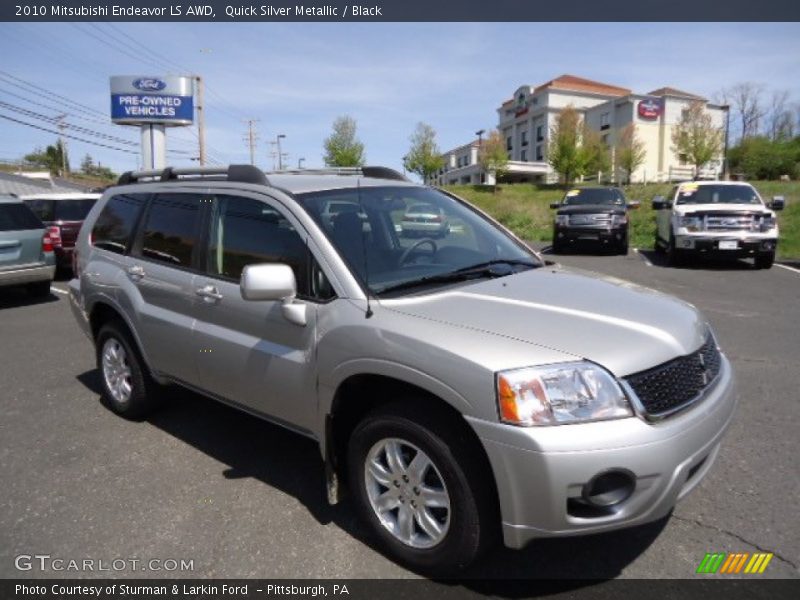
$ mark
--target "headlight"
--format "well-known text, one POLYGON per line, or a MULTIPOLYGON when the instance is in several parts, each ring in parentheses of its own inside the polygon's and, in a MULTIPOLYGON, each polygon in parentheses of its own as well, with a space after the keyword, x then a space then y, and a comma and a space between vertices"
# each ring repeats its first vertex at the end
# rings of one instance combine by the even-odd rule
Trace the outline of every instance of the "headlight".
POLYGON ((687 229, 689 231, 700 231, 702 228, 702 221, 699 217, 693 216, 683 216, 679 218, 679 227, 687 229))
POLYGON ((614 214, 616 215, 612 215, 612 226, 614 227, 629 223, 628 222, 628 220, 627 215, 618 215, 614 214))
POLYGON ((760 230, 763 232, 768 231, 776 227, 776 216, 764 216, 760 221, 760 230))
POLYGON ((557 226, 568 226, 569 224, 569 215, 556 215, 555 221, 557 226))
POLYGON ((620 386, 606 370, 590 362, 575 362, 503 371, 496 375, 496 389, 499 412, 502 421, 516 425, 531 426, 552 425, 611 419, 632 416, 633 412, 620 386))

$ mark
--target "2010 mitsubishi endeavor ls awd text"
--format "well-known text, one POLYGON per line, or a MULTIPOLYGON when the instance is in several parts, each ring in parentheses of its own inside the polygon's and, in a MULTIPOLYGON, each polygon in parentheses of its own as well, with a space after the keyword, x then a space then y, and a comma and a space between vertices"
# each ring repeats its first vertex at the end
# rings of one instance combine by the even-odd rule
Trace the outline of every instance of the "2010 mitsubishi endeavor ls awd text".
POLYGON ((76 277, 69 284, 71 305, 78 322, 95 345, 106 405, 124 417, 140 418, 162 397, 164 384, 178 384, 283 425, 317 441, 326 466, 328 501, 336 502, 346 487, 382 549, 398 561, 428 573, 467 566, 501 534, 505 545, 518 549, 534 538, 606 531, 660 519, 704 477, 716 457, 735 408, 732 371, 705 318, 688 303, 625 282, 551 266, 494 220, 454 195, 410 182, 381 166, 348 171, 265 174, 251 167, 234 165, 224 169, 128 173, 93 207, 77 240, 76 277), (410 207, 422 204, 436 208, 452 227, 446 238, 406 238, 398 226, 410 207), (324 211, 334 201, 360 207, 330 215, 324 211))

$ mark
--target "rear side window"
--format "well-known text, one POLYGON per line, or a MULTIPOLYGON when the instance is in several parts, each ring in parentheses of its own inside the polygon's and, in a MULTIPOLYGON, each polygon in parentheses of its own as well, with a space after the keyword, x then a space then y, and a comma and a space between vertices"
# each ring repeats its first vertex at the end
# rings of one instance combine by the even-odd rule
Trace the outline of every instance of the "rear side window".
POLYGON ((193 250, 197 242, 197 228, 200 212, 201 196, 194 194, 158 194, 152 199, 146 215, 142 238, 141 257, 187 268, 191 266, 193 250))
POLYGON ((98 217, 92 229, 92 242, 95 247, 101 248, 124 255, 129 246, 132 234, 147 196, 140 194, 123 194, 112 197, 107 203, 98 217))
POLYGON ((39 218, 25 204, 21 203, 6 203, 0 204, 0 231, 14 231, 40 229, 44 227, 39 218))

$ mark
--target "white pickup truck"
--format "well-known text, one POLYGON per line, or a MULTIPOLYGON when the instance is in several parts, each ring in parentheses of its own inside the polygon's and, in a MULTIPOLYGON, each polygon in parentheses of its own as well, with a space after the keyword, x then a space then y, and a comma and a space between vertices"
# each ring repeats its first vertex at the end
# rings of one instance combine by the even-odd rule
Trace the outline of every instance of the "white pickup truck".
POLYGON ((712 254, 716 257, 729 257, 733 258, 752 257, 756 268, 769 269, 774 262, 778 240, 778 227, 775 211, 784 208, 784 197, 774 196, 768 206, 753 186, 743 182, 713 181, 684 182, 674 187, 668 198, 657 196, 653 199, 652 207, 656 212, 657 225, 655 243, 656 250, 666 252, 669 265, 685 263, 691 257, 703 254, 712 254))

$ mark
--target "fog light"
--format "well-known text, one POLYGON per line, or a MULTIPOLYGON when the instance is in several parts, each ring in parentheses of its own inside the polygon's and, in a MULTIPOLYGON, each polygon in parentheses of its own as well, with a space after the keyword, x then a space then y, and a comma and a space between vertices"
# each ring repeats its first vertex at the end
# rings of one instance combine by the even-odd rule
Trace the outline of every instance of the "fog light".
POLYGON ((682 246, 685 248, 692 248, 693 246, 693 240, 686 239, 682 241, 682 246))
POLYGON ((632 494, 636 484, 635 477, 630 471, 616 469, 603 472, 596 475, 583 487, 582 494, 584 501, 593 506, 606 508, 620 504, 629 498, 632 494))
POLYGON ((765 251, 771 251, 773 250, 775 246, 773 242, 767 241, 768 242, 763 242, 761 245, 761 249, 765 251))

